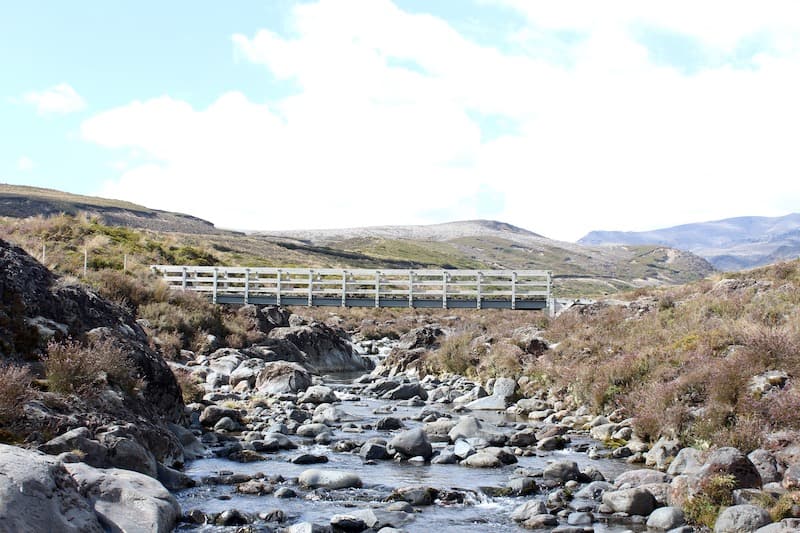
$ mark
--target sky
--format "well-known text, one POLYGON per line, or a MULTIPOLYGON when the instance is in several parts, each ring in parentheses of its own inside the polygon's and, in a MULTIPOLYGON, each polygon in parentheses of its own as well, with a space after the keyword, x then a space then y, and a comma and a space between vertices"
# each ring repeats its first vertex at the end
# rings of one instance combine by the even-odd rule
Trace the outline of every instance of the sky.
POLYGON ((592 230, 643 230, 744 215, 777 216, 800 211, 800 8, 795 1, 493 0, 275 0, 223 2, 192 0, 118 2, 44 0, 6 3, 0 22, 0 182, 38 186, 137 202, 148 207, 190 213, 230 229, 275 230, 432 223, 483 218, 508 222, 555 239, 574 241, 592 230))

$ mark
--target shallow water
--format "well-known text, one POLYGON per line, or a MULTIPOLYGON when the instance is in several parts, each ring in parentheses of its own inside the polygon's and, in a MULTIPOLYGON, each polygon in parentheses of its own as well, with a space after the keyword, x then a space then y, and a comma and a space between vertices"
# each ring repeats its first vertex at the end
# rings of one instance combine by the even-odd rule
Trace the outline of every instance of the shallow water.
MULTIPOLYGON (((186 473, 197 480, 224 472, 281 476, 288 481, 281 484, 293 488, 298 494, 298 498, 280 499, 270 495, 257 496, 236 494, 234 485, 204 485, 178 492, 176 496, 184 511, 198 509, 207 512, 219 512, 230 509, 253 513, 282 509, 289 518, 284 525, 305 521, 328 525, 331 516, 368 508, 379 510, 387 505, 384 500, 394 489, 411 486, 427 486, 439 489, 462 489, 468 494, 464 504, 421 506, 405 520, 394 525, 410 532, 490 531, 509 532, 526 531, 509 519, 514 508, 530 499, 545 499, 546 493, 522 497, 489 497, 483 488, 504 487, 518 468, 540 470, 553 460, 573 460, 582 468, 590 465, 601 471, 608 480, 633 467, 621 461, 606 459, 592 459, 574 448, 592 442, 585 436, 572 436, 571 448, 528 457, 518 457, 519 463, 494 469, 474 469, 456 465, 415 465, 384 460, 367 465, 357 453, 336 453, 328 446, 319 445, 308 439, 290 436, 299 449, 266 455, 267 460, 251 463, 241 463, 218 458, 196 460, 187 466, 186 473), (305 470, 310 468, 341 470, 356 473, 364 483, 364 488, 329 491, 305 491, 296 486, 294 480, 305 470), (295 465, 289 461, 303 452, 327 456, 330 462, 316 465, 295 465)), ((339 406, 355 424, 372 424, 387 414, 373 414, 376 409, 392 409, 391 416, 400 418, 408 429, 423 424, 409 419, 418 414, 423 407, 396 406, 394 402, 363 397, 357 402, 342 402, 339 406)), ((334 441, 348 439, 363 441, 373 437, 391 439, 393 432, 372 430, 352 433, 336 428, 333 432, 334 441)), ((495 424, 506 424, 519 422, 504 414, 476 412, 471 413, 495 424)), ((345 391, 350 388, 349 377, 336 376, 325 380, 329 386, 345 391)), ((632 529, 628 527, 614 527, 595 522, 594 527, 597 532, 614 532, 632 529)), ((199 531, 233 531, 237 529, 204 526, 199 531)), ((446 413, 449 406, 434 404, 433 408, 446 413)), ((439 443, 433 443, 434 448, 446 446, 439 443)))

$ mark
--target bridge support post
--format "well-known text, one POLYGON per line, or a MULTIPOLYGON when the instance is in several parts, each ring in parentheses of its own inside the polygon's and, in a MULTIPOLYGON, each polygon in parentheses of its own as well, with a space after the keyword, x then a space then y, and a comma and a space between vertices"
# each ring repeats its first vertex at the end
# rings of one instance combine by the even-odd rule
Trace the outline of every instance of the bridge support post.
POLYGON ((277 288, 276 295, 276 302, 279 307, 281 304, 281 284, 282 272, 279 268, 277 271, 276 290, 277 288))
POLYGON ((376 271, 375 278, 375 307, 378 308, 380 307, 380 275, 381 277, 380 271, 376 271))
POLYGON ((481 308, 481 289, 482 275, 479 271, 476 276, 476 293, 477 291, 476 298, 476 306, 479 311, 481 308))
POLYGON ((313 270, 309 270, 308 283, 308 305, 310 308, 313 304, 313 270))
POLYGON ((414 273, 413 271, 409 271, 409 285, 408 300, 408 304, 409 308, 413 308, 414 283, 414 273))
POLYGON ((218 281, 218 268, 215 267, 213 271, 213 281, 212 298, 212 302, 213 304, 217 304, 218 281))
POLYGON ((187 274, 188 276, 187 268, 183 266, 182 271, 182 290, 186 290, 187 286, 187 274))
POLYGON ((346 301, 347 279, 347 271, 343 269, 342 274, 342 286, 341 303, 341 307, 346 307, 346 301))
POLYGON ((447 309, 447 280, 448 276, 447 272, 443 272, 442 277, 442 305, 443 309, 447 309))
POLYGON ((245 272, 244 297, 243 301, 246 306, 249 302, 249 287, 250 269, 246 267, 245 272))
POLYGON ((514 310, 516 309, 516 287, 517 275, 516 271, 512 271, 511 276, 511 309, 514 310))

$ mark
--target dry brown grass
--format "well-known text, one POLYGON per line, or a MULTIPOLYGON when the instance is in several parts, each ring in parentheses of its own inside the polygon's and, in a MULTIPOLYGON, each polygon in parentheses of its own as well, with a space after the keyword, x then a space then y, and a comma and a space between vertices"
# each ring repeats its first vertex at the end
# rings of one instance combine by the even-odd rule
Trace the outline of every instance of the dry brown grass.
POLYGON ((47 355, 44 361, 46 376, 51 391, 66 394, 91 395, 99 391, 98 385, 116 385, 126 392, 131 394, 137 385, 137 377, 134 372, 128 355, 119 347, 108 341, 100 341, 85 345, 75 341, 65 341, 63 342, 49 342, 47 349, 47 355))
POLYGON ((24 403, 31 398, 33 393, 31 386, 33 377, 28 368, 7 363, 2 363, 0 366, 0 426, 4 426, 9 425, 20 416, 24 403))

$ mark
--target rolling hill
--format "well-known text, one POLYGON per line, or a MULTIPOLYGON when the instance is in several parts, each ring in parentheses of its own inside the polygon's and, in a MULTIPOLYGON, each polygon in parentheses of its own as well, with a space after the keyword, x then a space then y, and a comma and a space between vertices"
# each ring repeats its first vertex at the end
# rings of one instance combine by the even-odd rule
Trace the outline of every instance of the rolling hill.
POLYGON ((738 217, 708 222, 688 224, 645 232, 592 231, 577 242, 588 246, 611 245, 660 245, 689 251, 705 258, 719 270, 741 270, 774 263, 782 260, 795 259, 800 255, 800 214, 795 213, 780 217, 738 217))
POLYGON ((123 254, 128 262, 143 265, 161 262, 254 266, 399 268, 530 269, 545 269, 553 271, 555 291, 560 297, 601 295, 643 286, 682 283, 707 276, 714 269, 709 263, 693 254, 658 245, 591 246, 552 240, 522 228, 498 221, 476 220, 417 226, 387 226, 359 228, 242 233, 217 229, 212 223, 187 215, 155 210, 129 203, 77 195, 45 189, 0 185, 0 237, 15 241, 33 253, 41 254, 42 246, 46 244, 48 260, 57 267, 73 272, 83 265, 83 248, 92 249, 95 267, 122 265, 123 254), (48 216, 52 227, 34 222, 48 216))

